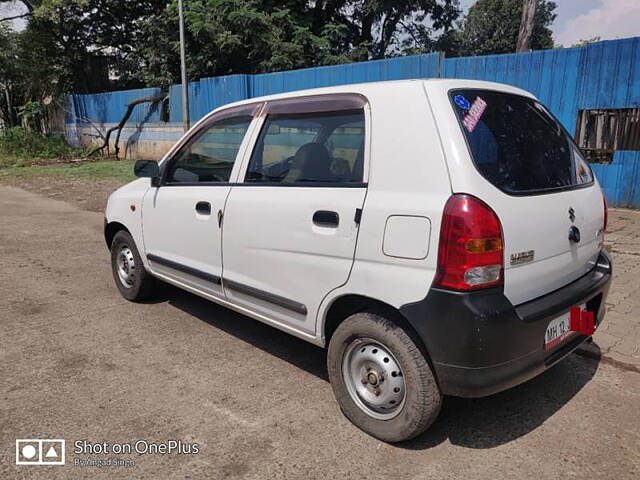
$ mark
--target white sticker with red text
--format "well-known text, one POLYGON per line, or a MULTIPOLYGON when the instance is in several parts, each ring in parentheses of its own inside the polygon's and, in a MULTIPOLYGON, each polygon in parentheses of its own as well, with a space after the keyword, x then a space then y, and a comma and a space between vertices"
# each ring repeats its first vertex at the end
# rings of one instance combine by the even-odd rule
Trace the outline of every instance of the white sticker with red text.
POLYGON ((478 96, 474 101, 464 119, 463 124, 469 133, 472 133, 475 129, 485 111, 487 107, 487 103, 480 97, 478 96))

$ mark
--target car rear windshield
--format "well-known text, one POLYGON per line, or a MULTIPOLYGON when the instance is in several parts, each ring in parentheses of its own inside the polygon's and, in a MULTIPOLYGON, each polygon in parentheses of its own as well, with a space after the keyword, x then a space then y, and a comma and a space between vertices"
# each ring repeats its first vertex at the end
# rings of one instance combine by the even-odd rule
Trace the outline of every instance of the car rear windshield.
POLYGON ((591 183, 594 179, 591 170, 572 140, 561 125, 539 102, 527 97, 485 90, 456 90, 451 93, 451 100, 470 149, 476 167, 485 178, 502 191, 511 194, 537 193, 569 188, 591 183))

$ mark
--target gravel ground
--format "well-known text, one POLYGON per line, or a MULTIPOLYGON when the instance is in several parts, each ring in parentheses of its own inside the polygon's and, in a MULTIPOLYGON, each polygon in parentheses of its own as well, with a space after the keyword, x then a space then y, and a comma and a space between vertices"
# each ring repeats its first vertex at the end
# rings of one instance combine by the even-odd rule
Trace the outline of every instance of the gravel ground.
POLYGON ((640 477, 640 373, 575 354, 539 377, 506 392, 479 400, 447 398, 439 419, 426 434, 400 446, 383 444, 356 429, 340 414, 327 381, 323 350, 187 293, 167 287, 156 301, 141 305, 128 303, 117 294, 109 268, 109 257, 102 238, 102 215, 56 199, 74 199, 73 187, 57 186, 45 191, 49 197, 6 186, 0 190, 0 478, 241 478, 245 479, 408 478, 414 479, 579 478, 631 479, 640 477), (132 443, 141 439, 155 443, 173 440, 198 444, 198 454, 75 454, 75 441, 132 443), (65 466, 15 466, 15 440, 23 438, 65 438, 67 449, 65 466), (114 459, 134 462, 128 466, 78 466, 75 461, 114 459))
POLYGON ((94 180, 79 178, 50 176, 34 177, 0 177, 0 185, 19 187, 55 199, 71 203, 84 210, 95 212, 104 212, 108 196, 124 182, 109 180, 94 180))

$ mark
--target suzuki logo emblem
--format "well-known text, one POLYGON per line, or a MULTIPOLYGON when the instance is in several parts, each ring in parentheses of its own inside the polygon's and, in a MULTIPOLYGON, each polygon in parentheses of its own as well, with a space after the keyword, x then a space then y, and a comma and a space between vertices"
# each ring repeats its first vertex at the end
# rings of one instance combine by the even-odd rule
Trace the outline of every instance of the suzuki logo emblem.
POLYGON ((572 223, 575 221, 575 210, 572 208, 574 207, 570 207, 568 211, 569 215, 569 218, 572 223))

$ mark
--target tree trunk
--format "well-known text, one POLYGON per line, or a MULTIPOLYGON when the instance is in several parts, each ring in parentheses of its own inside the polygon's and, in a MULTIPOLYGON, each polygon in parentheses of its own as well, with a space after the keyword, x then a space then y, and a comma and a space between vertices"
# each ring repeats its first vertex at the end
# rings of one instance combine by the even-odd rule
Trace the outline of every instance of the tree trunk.
POLYGON ((142 97, 132 101, 127 104, 127 109, 120 121, 115 127, 108 129, 103 139, 103 144, 90 152, 87 156, 91 156, 97 152, 106 148, 109 152, 109 145, 111 134, 115 131, 117 131, 114 149, 116 159, 118 158, 119 152, 119 145, 120 135, 122 130, 129 119, 135 107, 142 103, 152 103, 152 105, 161 101, 166 97, 167 92, 162 92, 154 97, 142 97))
POLYGON ((366 44, 366 53, 362 53, 357 60, 364 61, 370 60, 374 56, 373 33, 374 23, 375 19, 374 14, 371 10, 371 6, 366 2, 364 2, 361 30, 358 48, 366 44))
POLYGON ((11 99, 11 95, 8 84, 4 84, 3 88, 5 95, 6 104, 7 112, 7 127, 11 127, 15 126, 14 119, 14 115, 12 103, 11 99))
POLYGON ((320 35, 323 27, 325 23, 325 16, 326 0, 317 0, 315 6, 313 10, 313 17, 311 31, 316 35, 320 35))
POLYGON ((523 0, 523 7, 521 23, 519 33, 516 50, 517 53, 525 52, 530 50, 532 36, 534 27, 536 7, 537 5, 537 0, 523 0))
POLYGON ((384 59, 386 56, 386 52, 388 47, 400 21, 400 14, 389 12, 385 16, 380 29, 380 41, 376 49, 376 54, 374 55, 374 59, 384 59))

